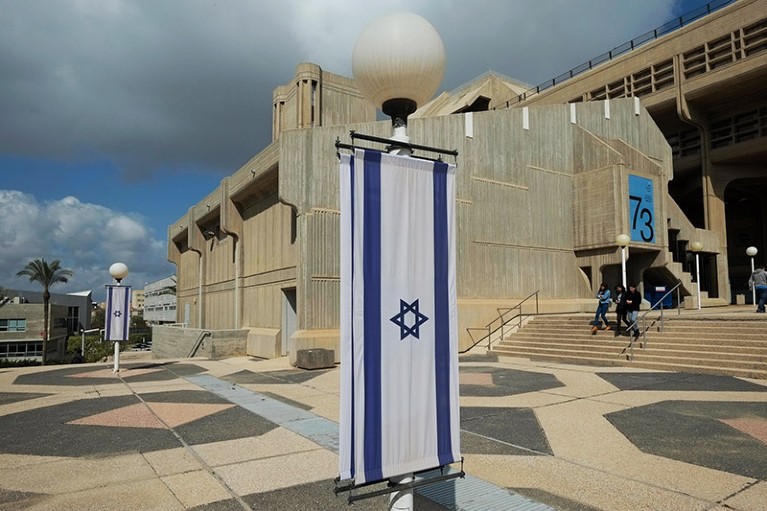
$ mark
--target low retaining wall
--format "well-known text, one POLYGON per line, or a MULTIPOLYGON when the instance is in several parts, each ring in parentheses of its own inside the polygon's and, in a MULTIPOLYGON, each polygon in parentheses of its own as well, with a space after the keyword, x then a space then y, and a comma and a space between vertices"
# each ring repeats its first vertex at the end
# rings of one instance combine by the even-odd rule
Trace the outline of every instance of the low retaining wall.
POLYGON ((192 356, 213 359, 246 355, 248 330, 209 330, 160 325, 152 327, 152 357, 160 359, 167 358, 186 358, 192 356))

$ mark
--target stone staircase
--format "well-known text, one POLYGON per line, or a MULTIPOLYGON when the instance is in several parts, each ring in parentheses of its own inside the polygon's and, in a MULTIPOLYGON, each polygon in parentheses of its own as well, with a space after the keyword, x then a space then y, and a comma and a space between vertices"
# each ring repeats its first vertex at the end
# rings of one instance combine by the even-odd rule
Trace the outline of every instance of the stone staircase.
POLYGON ((493 346, 492 350, 495 354, 526 358, 537 361, 590 365, 619 366, 767 379, 767 322, 765 318, 749 317, 728 318, 718 317, 681 318, 674 312, 665 311, 662 331, 656 312, 646 315, 645 332, 628 350, 629 337, 615 337, 614 332, 601 330, 595 335, 591 335, 592 314, 536 316, 526 323, 520 330, 493 346))

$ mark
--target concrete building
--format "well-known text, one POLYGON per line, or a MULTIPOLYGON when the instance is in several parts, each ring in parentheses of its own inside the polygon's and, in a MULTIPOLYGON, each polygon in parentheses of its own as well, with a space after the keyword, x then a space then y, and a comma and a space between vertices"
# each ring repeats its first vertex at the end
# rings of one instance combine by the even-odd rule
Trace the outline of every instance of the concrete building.
MULTIPOLYGON (((412 115, 408 133, 415 143, 458 150, 457 204, 459 328, 462 349, 472 345, 471 329, 481 328, 528 296, 535 295, 539 310, 554 312, 593 310, 593 296, 601 280, 616 284, 621 278, 621 252, 615 241, 617 234, 632 233, 627 280, 639 282, 643 291, 678 284, 689 305, 697 294, 688 263, 688 242, 701 241, 708 269, 716 265, 717 282, 727 281, 727 244, 716 221, 700 225, 696 216, 689 217, 670 192, 676 179, 689 180, 686 173, 676 176, 675 151, 645 105, 645 98, 629 97, 591 101, 553 98, 559 86, 551 88, 552 99, 532 104, 533 96, 545 97, 543 92, 524 97, 525 85, 490 72, 451 93, 442 94, 412 115), (645 193, 645 208, 634 207, 637 182, 645 193)), ((391 136, 390 122, 375 122, 375 110, 360 97, 352 81, 303 63, 291 84, 275 89, 272 143, 229 177, 169 228, 169 260, 178 266, 178 322, 187 323, 186 339, 201 346, 207 331, 211 344, 226 331, 243 342, 242 351, 258 357, 296 356, 297 350, 318 347, 337 348, 339 308, 339 232, 337 139, 347 142, 350 130, 379 137, 391 136)), ((767 0, 742 0, 645 46, 664 52, 666 37, 677 53, 677 32, 687 34, 689 47, 706 46, 713 32, 748 28, 766 12, 767 0), (709 16, 719 20, 712 29, 709 16)), ((728 289, 717 284, 703 293, 704 306, 729 302, 728 289)), ((735 63, 746 62, 754 75, 767 69, 766 55, 758 52, 735 63)), ((178 333, 154 331, 155 346, 178 333)), ((186 356, 191 346, 179 346, 177 356, 186 356)), ((605 64, 590 72, 598 76, 605 64)))
MULTIPOLYGON (((506 107, 601 101, 624 97, 639 97, 673 149, 674 179, 669 185, 669 195, 693 225, 714 232, 719 242, 719 249, 713 252, 710 246, 702 252, 702 288, 710 298, 716 298, 725 303, 734 303, 738 294, 751 298, 746 284, 750 273, 750 260, 746 255, 746 247, 757 246, 763 263, 767 237, 767 0, 719 0, 692 12, 595 59, 602 62, 597 66, 587 63, 549 82, 508 100, 506 107), (724 4, 718 11, 707 12, 724 4)), ((672 228, 669 250, 690 270, 693 263, 686 250, 687 239, 672 228)))
MULTIPOLYGON (((0 305, 0 359, 42 359, 42 333, 45 329, 42 292, 6 290, 7 297, 0 305)), ((62 359, 66 353, 66 342, 69 335, 90 327, 92 304, 90 290, 78 293, 64 294, 52 293, 50 303, 50 326, 48 346, 48 360, 62 359)))
POLYGON ((141 289, 131 289, 131 316, 139 316, 143 315, 144 311, 145 303, 145 290, 141 289))
POLYGON ((176 291, 176 278, 174 274, 158 281, 146 284, 144 288, 144 320, 149 324, 157 325, 177 322, 176 312, 177 308, 176 291))

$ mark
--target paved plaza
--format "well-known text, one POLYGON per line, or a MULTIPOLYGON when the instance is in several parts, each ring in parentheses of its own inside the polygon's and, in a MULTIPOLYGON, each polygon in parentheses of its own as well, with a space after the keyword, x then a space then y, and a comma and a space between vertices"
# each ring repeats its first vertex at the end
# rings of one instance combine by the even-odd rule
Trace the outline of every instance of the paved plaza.
MULTIPOLYGON (((291 368, 286 359, 258 360, 252 358, 163 360, 125 358, 119 374, 106 364, 0 369, 0 510, 104 510, 203 511, 348 509, 346 495, 335 496, 333 479, 337 474, 339 369, 304 371, 291 368)), ((767 381, 621 368, 605 368, 537 363, 522 359, 479 354, 461 357, 461 439, 467 477, 417 489, 416 510, 660 510, 723 510, 764 511, 767 501, 767 381)), ((350 510, 387 510, 387 496, 355 501, 350 510)))

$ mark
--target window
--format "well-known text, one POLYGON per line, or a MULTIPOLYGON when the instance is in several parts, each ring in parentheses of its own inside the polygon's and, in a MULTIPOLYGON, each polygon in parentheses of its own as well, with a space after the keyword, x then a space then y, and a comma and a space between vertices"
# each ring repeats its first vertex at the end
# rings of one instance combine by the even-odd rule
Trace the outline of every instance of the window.
POLYGON ((0 358, 21 358, 38 357, 42 356, 42 341, 20 341, 22 342, 4 343, 0 343, 0 358))
POLYGON ((26 332, 26 319, 0 319, 0 332, 26 332))

